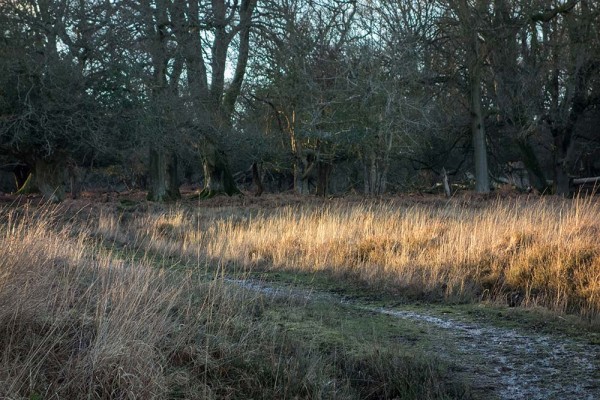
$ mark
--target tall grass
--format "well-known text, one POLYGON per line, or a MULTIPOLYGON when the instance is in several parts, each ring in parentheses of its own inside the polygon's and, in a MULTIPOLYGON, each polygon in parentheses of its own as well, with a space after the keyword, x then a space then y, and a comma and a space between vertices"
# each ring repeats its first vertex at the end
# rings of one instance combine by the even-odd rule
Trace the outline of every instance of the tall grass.
MULTIPOLYGON (((150 259, 121 255, 105 237, 128 238, 108 216, 83 225, 65 221, 57 209, 44 208, 35 210, 0 210, 0 399, 146 399, 349 398, 449 398, 443 383, 429 361, 399 356, 397 352, 360 355, 339 350, 334 358, 291 336, 279 326, 260 317, 270 303, 259 295, 227 284, 223 279, 205 279, 204 275, 156 268, 150 259), (105 235, 104 244, 97 240, 98 231, 105 235)), ((174 225, 177 220, 163 215, 145 233, 152 246, 175 246, 176 239, 161 241, 152 235, 166 235, 161 218, 174 225)), ((188 232, 183 233, 180 246, 190 246, 188 232)), ((187 221, 181 219, 179 223, 183 230, 187 221)), ((177 234, 174 226, 168 235, 177 234)))
MULTIPOLYGON (((529 199, 519 198, 486 202, 451 201, 447 203, 402 205, 394 202, 349 204, 342 201, 318 205, 283 207, 259 211, 248 209, 205 209, 186 211, 181 208, 131 221, 122 228, 150 248, 195 259, 217 260, 245 268, 282 269, 323 272, 361 282, 374 288, 413 297, 453 301, 491 300, 526 306, 543 306, 560 313, 575 313, 595 320, 600 314, 600 206, 592 199, 585 200, 529 199)), ((105 219, 102 224, 115 227, 116 220, 105 219)))

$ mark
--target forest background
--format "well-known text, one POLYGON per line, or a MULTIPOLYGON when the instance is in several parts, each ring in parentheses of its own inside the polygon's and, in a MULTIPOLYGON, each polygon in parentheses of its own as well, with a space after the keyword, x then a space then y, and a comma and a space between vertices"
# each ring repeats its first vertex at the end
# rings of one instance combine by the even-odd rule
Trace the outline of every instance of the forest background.
POLYGON ((600 33, 600 5, 589 1, 522 0, 431 1, 281 0, 147 0, 137 1, 3 0, 0 4, 0 160, 2 192, 39 190, 51 200, 61 200, 69 190, 76 194, 81 188, 142 189, 155 201, 179 198, 181 183, 198 184, 204 197, 246 189, 326 194, 355 192, 369 194, 430 189, 446 179, 483 193, 504 183, 526 190, 566 195, 573 191, 573 178, 600 176, 600 33))

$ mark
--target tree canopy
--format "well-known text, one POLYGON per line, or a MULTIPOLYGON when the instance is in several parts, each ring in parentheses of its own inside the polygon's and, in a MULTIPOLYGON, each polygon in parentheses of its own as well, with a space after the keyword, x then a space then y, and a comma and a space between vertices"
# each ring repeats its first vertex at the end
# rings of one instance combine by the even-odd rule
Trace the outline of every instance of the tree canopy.
POLYGON ((60 201, 70 165, 91 169, 114 165, 127 166, 133 158, 140 159, 149 199, 159 201, 178 198, 181 182, 202 183, 202 196, 239 192, 239 186, 254 184, 272 190, 294 190, 300 194, 356 191, 373 194, 432 186, 445 176, 485 193, 500 183, 568 195, 574 178, 600 175, 600 134, 595 127, 600 120, 600 5, 588 0, 367 1, 359 0, 7 0, 0 3, 0 154, 3 165, 26 165, 42 194, 60 201))

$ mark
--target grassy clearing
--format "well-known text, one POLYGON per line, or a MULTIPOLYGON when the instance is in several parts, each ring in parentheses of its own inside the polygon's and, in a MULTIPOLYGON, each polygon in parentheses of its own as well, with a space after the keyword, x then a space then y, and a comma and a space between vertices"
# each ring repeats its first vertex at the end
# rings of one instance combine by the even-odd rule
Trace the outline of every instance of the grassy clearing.
POLYGON ((337 201, 261 209, 253 207, 230 207, 190 209, 179 208, 136 218, 134 212, 124 213, 121 222, 111 215, 101 219, 99 231, 123 242, 134 242, 151 251, 227 266, 231 270, 290 271, 308 273, 320 273, 378 291, 420 300, 454 302, 490 301, 513 306, 543 307, 560 314, 576 314, 590 321, 597 321, 600 314, 600 207, 595 200, 560 200, 553 198, 519 198, 484 202, 459 200, 431 203, 372 202, 352 203, 337 201))
MULTIPOLYGON (((31 209, 0 209, 0 397, 10 399, 67 399, 71 398, 126 399, 176 398, 195 399, 283 399, 287 398, 362 399, 396 398, 423 399, 469 397, 463 387, 451 382, 446 368, 411 346, 404 346, 386 333, 381 317, 352 315, 347 322, 347 311, 339 308, 310 306, 291 300, 269 300, 259 294, 229 285, 205 265, 207 258, 223 266, 229 259, 218 259, 217 248, 204 248, 204 229, 191 230, 187 215, 182 211, 148 216, 129 215, 128 223, 107 212, 85 224, 64 220, 61 210, 53 208, 31 209), (183 249, 189 260, 196 259, 196 269, 156 268, 157 257, 160 264, 177 264, 176 254, 183 249), (143 248, 152 249, 153 259, 143 256, 143 248), (119 239, 120 247, 113 246, 110 238, 119 239)), ((234 222, 230 219, 215 225, 210 232, 216 233, 234 222)))
POLYGON ((549 318, 561 323, 574 317, 598 323, 600 311, 600 206, 591 200, 563 201, 552 199, 505 199, 488 202, 458 200, 427 202, 388 201, 352 202, 345 200, 261 206, 251 204, 192 207, 185 204, 170 208, 138 202, 92 206, 72 215, 61 208, 7 208, 0 210, 0 397, 14 399, 59 398, 295 398, 356 399, 375 398, 469 398, 469 392, 452 380, 452 369, 431 356, 427 335, 411 324, 325 302, 308 304, 291 299, 270 299, 227 283, 224 277, 263 276, 352 293, 384 294, 378 301, 440 302, 436 307, 461 317, 489 320, 491 315, 502 324, 529 324, 534 320, 522 312, 523 307, 548 310, 547 317, 538 318, 542 332, 549 318), (483 301, 524 306, 513 308, 464 308, 455 304, 483 301))

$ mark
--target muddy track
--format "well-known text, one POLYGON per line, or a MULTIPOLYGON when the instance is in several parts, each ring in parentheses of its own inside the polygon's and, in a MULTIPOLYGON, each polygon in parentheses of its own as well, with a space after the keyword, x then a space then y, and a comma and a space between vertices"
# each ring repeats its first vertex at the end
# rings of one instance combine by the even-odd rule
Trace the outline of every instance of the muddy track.
POLYGON ((504 400, 531 399, 564 399, 600 399, 600 346, 558 336, 539 335, 514 329, 501 328, 479 322, 466 322, 440 315, 433 315, 424 310, 420 312, 391 308, 373 307, 332 294, 304 289, 283 287, 250 280, 228 280, 232 284, 273 297, 294 297, 314 301, 338 301, 349 306, 414 322, 427 334, 435 339, 434 352, 436 356, 446 360, 457 366, 462 376, 469 381, 475 396, 482 399, 495 398, 504 400))
POLYGON ((539 335, 525 334, 516 330, 483 325, 479 323, 467 323, 450 319, 407 311, 378 308, 377 312, 390 315, 398 318, 409 319, 429 330, 438 330, 441 338, 447 341, 445 345, 440 345, 438 356, 448 359, 463 368, 466 376, 471 376, 471 384, 475 393, 492 393, 501 399, 600 399, 600 347, 578 342, 568 339, 539 335))

